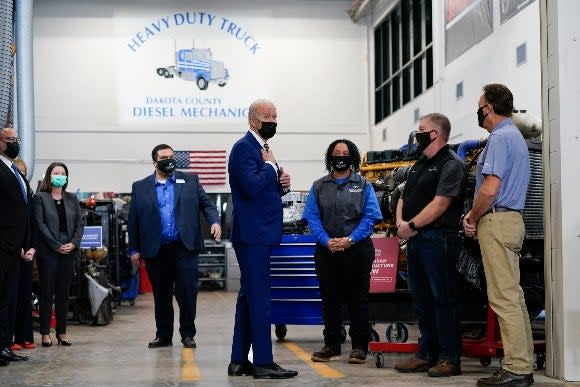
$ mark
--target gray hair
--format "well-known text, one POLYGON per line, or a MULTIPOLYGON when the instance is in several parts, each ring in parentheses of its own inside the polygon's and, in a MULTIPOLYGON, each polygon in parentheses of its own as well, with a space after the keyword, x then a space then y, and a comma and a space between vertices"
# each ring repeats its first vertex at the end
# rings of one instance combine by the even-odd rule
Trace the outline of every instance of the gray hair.
POLYGON ((259 99, 257 100, 256 100, 250 105, 248 115, 248 119, 251 119, 256 113, 259 108, 260 107, 264 105, 270 105, 274 106, 273 102, 269 100, 265 99, 259 99))
POLYGON ((447 142, 449 139, 451 129, 451 125, 449 119, 444 115, 440 113, 430 113, 420 117, 420 120, 427 119, 433 123, 434 125, 438 127, 445 142, 447 142))

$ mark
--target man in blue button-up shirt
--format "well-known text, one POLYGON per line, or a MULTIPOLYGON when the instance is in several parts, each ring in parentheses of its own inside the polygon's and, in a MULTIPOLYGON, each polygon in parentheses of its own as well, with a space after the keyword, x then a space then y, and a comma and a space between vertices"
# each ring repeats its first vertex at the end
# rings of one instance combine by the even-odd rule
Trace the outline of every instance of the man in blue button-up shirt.
POLYGON ((152 155, 155 171, 152 175, 133 183, 128 225, 129 239, 129 249, 132 261, 137 263, 144 258, 148 275, 152 285, 155 305, 156 333, 155 339, 149 343, 149 348, 163 347, 172 345, 174 315, 172 303, 172 296, 174 292, 180 309, 180 332, 184 348, 196 348, 194 337, 196 333, 195 323, 198 271, 198 254, 204 246, 200 223, 200 210, 211 226, 210 232, 217 241, 221 238, 221 231, 219 215, 216 207, 204 190, 195 174, 188 174, 175 170, 176 164, 173 150, 169 145, 161 144, 153 148, 152 155))
POLYGON ((502 367, 491 377, 478 380, 477 386, 528 386, 533 384, 533 359, 534 347, 530 322, 523 291, 520 285, 519 256, 525 233, 525 227, 522 214, 525 204, 530 175, 529 150, 521 133, 511 120, 513 108, 513 94, 504 84, 489 84, 483 87, 483 92, 479 99, 477 113, 479 125, 490 133, 487 144, 477 162, 475 197, 472 208, 464 218, 463 224, 466 236, 478 238, 486 280, 489 305, 497 315, 502 339, 504 357, 502 367))

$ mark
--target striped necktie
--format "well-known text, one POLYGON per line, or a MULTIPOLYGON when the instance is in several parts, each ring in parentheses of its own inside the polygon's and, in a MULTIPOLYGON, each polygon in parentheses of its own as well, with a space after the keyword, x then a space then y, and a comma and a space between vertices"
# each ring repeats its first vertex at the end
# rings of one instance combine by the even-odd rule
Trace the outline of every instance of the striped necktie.
POLYGON ((25 202, 27 203, 27 192, 26 187, 23 181, 19 171, 15 164, 13 162, 11 166, 15 174, 15 176, 19 183, 25 202))

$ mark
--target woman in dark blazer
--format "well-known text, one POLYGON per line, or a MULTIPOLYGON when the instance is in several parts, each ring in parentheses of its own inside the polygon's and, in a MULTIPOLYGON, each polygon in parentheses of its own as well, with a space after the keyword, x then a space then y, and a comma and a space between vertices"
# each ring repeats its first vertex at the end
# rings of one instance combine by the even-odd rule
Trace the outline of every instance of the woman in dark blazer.
POLYGON ((40 295, 39 306, 40 332, 42 336, 42 346, 47 347, 52 345, 52 340, 50 336, 50 324, 53 294, 54 298, 56 320, 56 337, 60 345, 71 345, 66 333, 66 327, 69 298, 69 291, 73 275, 75 263, 80 257, 79 245, 84 231, 79 202, 74 194, 66 192, 68 181, 68 169, 64 163, 54 162, 47 169, 37 194, 32 199, 32 213, 35 230, 35 245, 40 277, 40 295))

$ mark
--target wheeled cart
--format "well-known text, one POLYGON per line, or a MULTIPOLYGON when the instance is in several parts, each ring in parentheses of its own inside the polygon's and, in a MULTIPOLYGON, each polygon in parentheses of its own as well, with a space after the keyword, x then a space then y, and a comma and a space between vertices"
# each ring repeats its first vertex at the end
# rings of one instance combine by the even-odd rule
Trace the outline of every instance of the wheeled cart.
MULTIPOLYGON (((281 340, 285 338, 287 333, 287 325, 323 325, 322 303, 317 275, 315 269, 314 255, 316 244, 315 236, 308 234, 284 234, 280 244, 272 249, 270 264, 271 290, 271 321, 275 328, 276 337, 281 340)), ((385 308, 382 302, 373 302, 373 295, 369 294, 369 307, 372 321, 377 321, 391 308, 385 308)), ((396 270, 396 265, 387 271, 379 270, 375 275, 371 274, 371 284, 373 280, 394 281, 396 270)), ((411 304, 410 295, 406 294, 395 309, 408 311, 411 304), (404 308, 402 304, 406 304, 404 308)), ((392 332, 394 336, 399 329, 407 330, 403 324, 394 324, 389 329, 397 328, 392 332)), ((379 340, 378 332, 371 330, 371 334, 375 339, 379 340)), ((398 248, 390 259, 396 261, 398 248)), ((346 329, 342 329, 342 338, 346 340, 346 329)), ((375 250, 380 245, 375 242, 375 250)), ((398 321, 405 321, 404 317, 398 321)))
MULTIPOLYGON (((499 327, 496 316, 492 309, 488 306, 486 336, 481 339, 463 339, 463 356, 479 358, 481 365, 486 366, 490 365, 492 357, 503 357, 503 348, 500 336, 499 327)), ((383 353, 416 353, 418 349, 418 343, 369 342, 369 352, 375 356, 375 363, 378 368, 384 367, 384 360, 383 353)), ((545 361, 545 340, 534 340, 534 352, 536 355, 536 364, 538 368, 543 368, 545 361)))
POLYGON ((319 285, 315 270, 314 257, 316 238, 312 235, 284 234, 280 244, 272 249, 270 264, 271 290, 271 321, 275 326, 275 334, 278 339, 284 339, 287 332, 286 324, 297 325, 319 325, 323 323, 322 312, 322 303, 319 289, 319 285))

